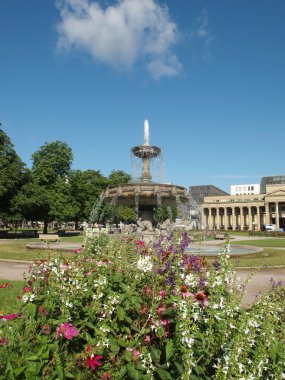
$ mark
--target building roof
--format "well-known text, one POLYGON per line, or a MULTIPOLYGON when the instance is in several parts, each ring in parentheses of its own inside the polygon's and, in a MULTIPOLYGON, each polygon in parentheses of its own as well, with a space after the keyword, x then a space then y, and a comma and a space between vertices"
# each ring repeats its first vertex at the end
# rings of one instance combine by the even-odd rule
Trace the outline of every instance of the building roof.
POLYGON ((200 185, 198 186, 190 186, 189 189, 189 197, 194 199, 197 203, 198 204, 202 204, 205 196, 218 196, 229 195, 229 194, 217 187, 213 185, 200 185))

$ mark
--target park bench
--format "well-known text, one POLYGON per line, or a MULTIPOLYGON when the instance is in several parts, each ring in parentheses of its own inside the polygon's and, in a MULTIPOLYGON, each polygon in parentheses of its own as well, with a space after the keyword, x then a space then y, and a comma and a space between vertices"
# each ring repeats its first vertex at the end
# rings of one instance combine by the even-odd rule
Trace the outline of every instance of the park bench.
POLYGON ((216 234, 215 239, 218 240, 224 240, 225 239, 225 235, 223 234, 216 234))
POLYGON ((53 242, 51 241, 59 242, 60 240, 59 235, 55 234, 39 234, 39 239, 42 241, 46 241, 53 242))

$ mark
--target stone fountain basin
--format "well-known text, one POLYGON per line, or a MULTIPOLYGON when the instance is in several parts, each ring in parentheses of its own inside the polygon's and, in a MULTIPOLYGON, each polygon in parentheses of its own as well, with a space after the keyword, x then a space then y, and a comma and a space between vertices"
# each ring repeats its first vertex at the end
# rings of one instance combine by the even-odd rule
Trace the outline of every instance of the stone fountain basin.
POLYGON ((126 184, 107 188, 103 194, 103 199, 111 203, 113 199, 119 199, 120 204, 131 207, 135 205, 135 200, 136 196, 138 197, 140 206, 158 206, 158 199, 161 200, 161 206, 165 206, 164 207, 176 205, 178 198, 183 202, 188 201, 186 189, 183 187, 170 184, 150 183, 134 183, 132 184, 126 184))

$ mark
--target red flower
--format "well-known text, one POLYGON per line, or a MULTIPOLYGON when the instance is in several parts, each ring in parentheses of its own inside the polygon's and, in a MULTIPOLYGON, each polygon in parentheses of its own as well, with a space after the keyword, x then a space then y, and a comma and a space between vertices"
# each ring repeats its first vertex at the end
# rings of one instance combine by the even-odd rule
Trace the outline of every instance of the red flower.
POLYGON ((139 240, 135 242, 138 248, 140 247, 144 247, 145 246, 145 242, 139 240))
POLYGON ((7 314, 9 315, 4 315, 0 316, 1 319, 8 320, 12 320, 17 318, 21 315, 19 314, 7 314))
POLYGON ((63 336, 67 339, 69 340, 78 335, 79 333, 75 326, 69 323, 62 323, 58 328, 56 338, 63 336))
MULTIPOLYGON (((90 354, 92 355, 88 355, 86 359, 86 367, 90 367, 92 371, 95 371, 97 366, 98 367, 99 367, 103 364, 98 361, 104 357, 102 355, 98 355, 90 354)), ((91 346, 89 344, 87 348, 84 352, 84 354, 89 354, 91 350, 91 346)))
POLYGON ((24 293, 27 293, 31 291, 31 288, 29 287, 24 287, 23 290, 24 293))
POLYGON ((5 283, 0 285, 0 288, 6 288, 11 286, 13 285, 7 282, 5 283))

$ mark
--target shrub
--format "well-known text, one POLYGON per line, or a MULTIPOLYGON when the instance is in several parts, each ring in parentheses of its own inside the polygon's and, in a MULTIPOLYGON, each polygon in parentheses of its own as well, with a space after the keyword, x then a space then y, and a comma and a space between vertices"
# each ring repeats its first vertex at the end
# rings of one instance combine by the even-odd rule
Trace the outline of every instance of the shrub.
POLYGON ((152 246, 131 238, 103 235, 96 239, 89 230, 85 240, 85 250, 76 259, 68 260, 61 258, 48 261, 38 259, 33 266, 22 296, 23 304, 20 313, 1 316, 0 339, 0 376, 4 379, 158 379, 164 380, 177 379, 281 379, 285 371, 284 333, 284 289, 274 286, 271 292, 258 298, 254 305, 246 310, 239 307, 244 290, 236 281, 235 273, 228 260, 227 245, 210 268, 199 257, 185 255, 185 249, 189 243, 188 235, 161 237, 152 246))

